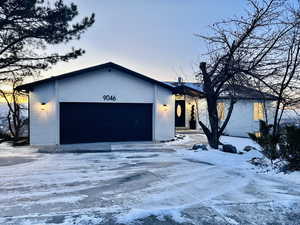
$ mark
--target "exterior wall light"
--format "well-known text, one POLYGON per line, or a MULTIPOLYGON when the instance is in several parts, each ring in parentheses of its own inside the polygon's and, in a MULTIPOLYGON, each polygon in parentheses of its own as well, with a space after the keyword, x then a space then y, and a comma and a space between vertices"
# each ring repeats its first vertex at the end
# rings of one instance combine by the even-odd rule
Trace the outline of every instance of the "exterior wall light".
POLYGON ((164 110, 162 111, 167 111, 168 109, 168 105, 167 104, 163 104, 162 109, 164 110))
POLYGON ((42 101, 40 109, 43 111, 46 110, 46 104, 47 103, 43 102, 42 101))

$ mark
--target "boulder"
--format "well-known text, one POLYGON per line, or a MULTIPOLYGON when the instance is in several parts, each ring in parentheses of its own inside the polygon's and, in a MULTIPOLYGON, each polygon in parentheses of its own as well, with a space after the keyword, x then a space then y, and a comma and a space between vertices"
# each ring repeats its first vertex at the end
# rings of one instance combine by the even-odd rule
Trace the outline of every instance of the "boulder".
POLYGON ((185 138, 185 136, 180 134, 178 135, 176 135, 176 139, 180 139, 181 140, 185 138))
POLYGON ((223 152, 232 153, 236 154, 237 152, 237 150, 235 146, 227 144, 226 144, 224 145, 223 146, 223 152))
POLYGON ((256 148, 252 146, 246 146, 243 150, 247 152, 248 152, 252 150, 256 150, 256 148))
POLYGON ((192 150, 197 150, 208 151, 208 149, 206 145, 204 144, 194 144, 192 148, 192 150))
POLYGON ((255 157, 250 160, 249 161, 252 165, 262 167, 267 167, 268 165, 268 164, 264 158, 261 158, 255 157))

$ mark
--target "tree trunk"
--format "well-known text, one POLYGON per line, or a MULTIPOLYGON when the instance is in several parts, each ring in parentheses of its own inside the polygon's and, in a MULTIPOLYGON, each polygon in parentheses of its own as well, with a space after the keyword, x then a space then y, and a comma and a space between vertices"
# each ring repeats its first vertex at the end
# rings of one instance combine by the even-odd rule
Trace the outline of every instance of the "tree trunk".
POLYGON ((215 133, 217 132, 212 132, 211 135, 208 136, 207 139, 208 137, 208 142, 211 148, 218 149, 219 147, 219 138, 217 134, 215 133))
POLYGON ((200 63, 200 68, 203 74, 203 83, 204 91, 206 95, 207 106, 207 110, 209 117, 210 128, 210 132, 208 133, 207 137, 210 147, 215 148, 213 149, 218 149, 219 141, 218 131, 219 127, 219 121, 217 107, 217 97, 214 92, 214 87, 213 89, 211 78, 209 74, 207 72, 206 63, 200 63))

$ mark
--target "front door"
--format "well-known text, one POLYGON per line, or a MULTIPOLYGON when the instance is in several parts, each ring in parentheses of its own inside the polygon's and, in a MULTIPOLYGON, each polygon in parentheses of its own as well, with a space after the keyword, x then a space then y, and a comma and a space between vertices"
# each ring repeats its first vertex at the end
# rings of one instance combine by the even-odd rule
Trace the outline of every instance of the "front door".
POLYGON ((178 127, 185 127, 185 100, 176 100, 175 103, 175 126, 178 127))

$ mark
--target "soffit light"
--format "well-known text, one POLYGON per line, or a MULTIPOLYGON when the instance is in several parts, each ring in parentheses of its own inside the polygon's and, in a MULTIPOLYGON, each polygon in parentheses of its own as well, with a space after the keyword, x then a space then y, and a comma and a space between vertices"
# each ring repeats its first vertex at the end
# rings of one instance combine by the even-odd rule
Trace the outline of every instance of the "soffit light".
POLYGON ((47 103, 43 102, 42 101, 40 109, 43 111, 46 110, 46 104, 47 103))
POLYGON ((163 106, 163 111, 167 111, 168 109, 168 105, 167 104, 163 104, 162 108, 163 106))

